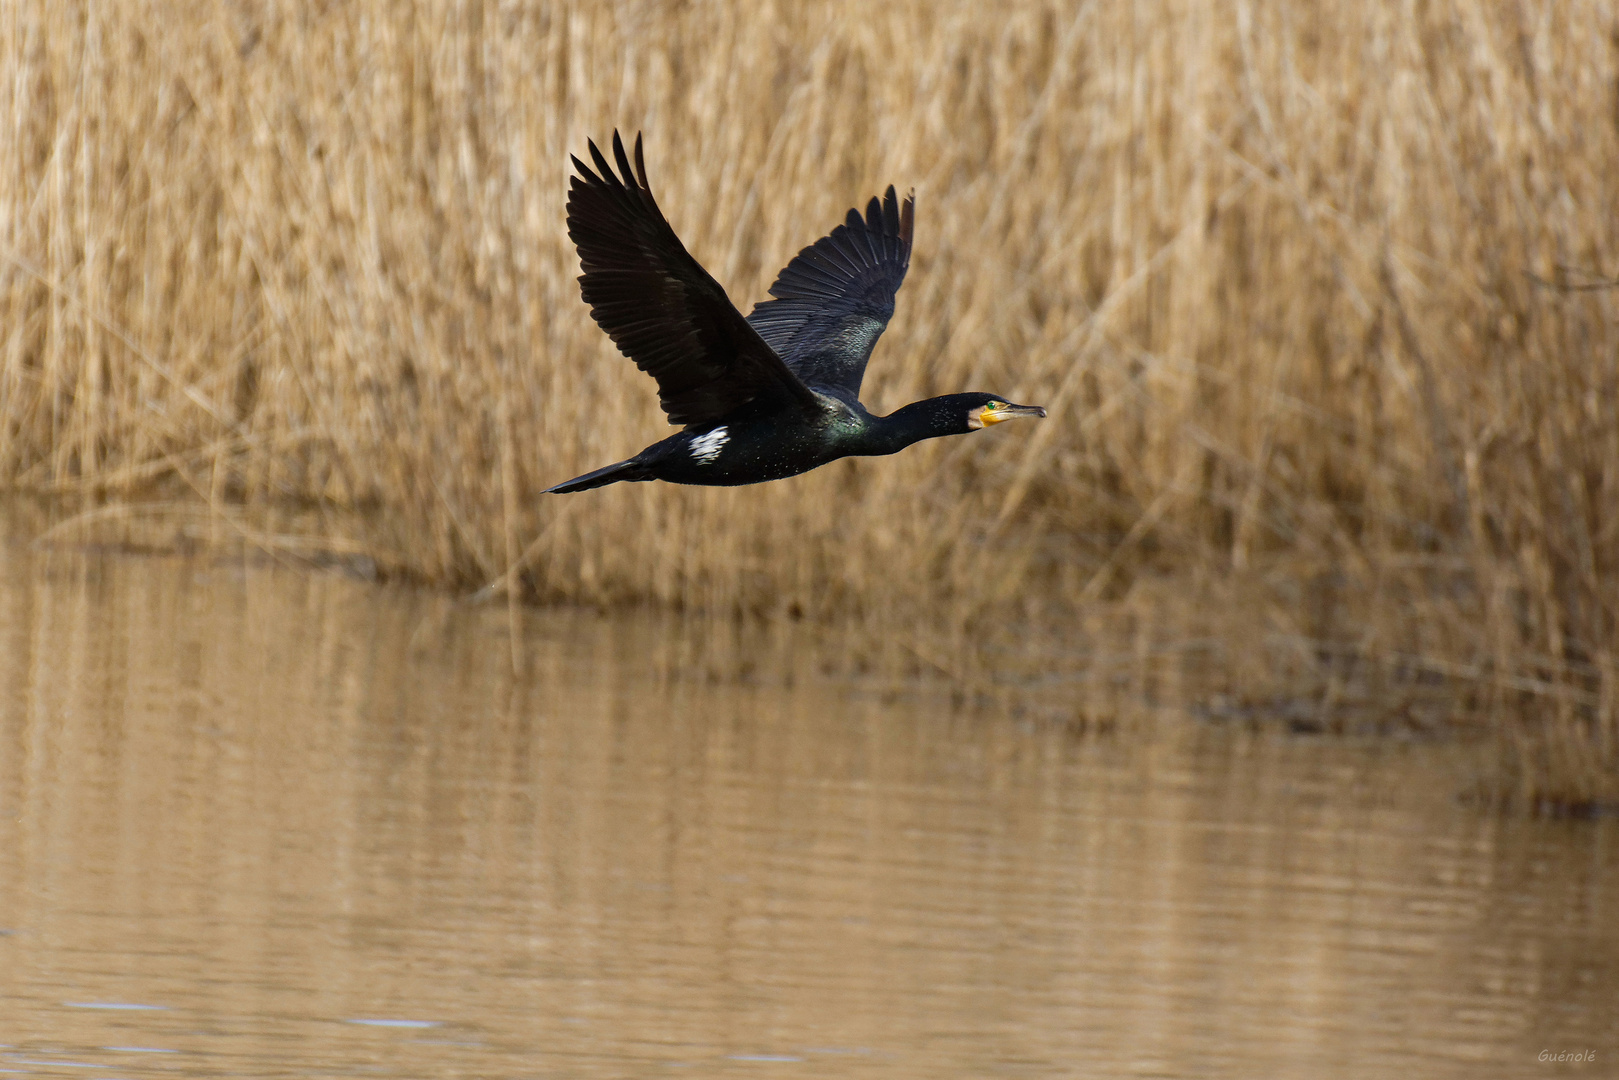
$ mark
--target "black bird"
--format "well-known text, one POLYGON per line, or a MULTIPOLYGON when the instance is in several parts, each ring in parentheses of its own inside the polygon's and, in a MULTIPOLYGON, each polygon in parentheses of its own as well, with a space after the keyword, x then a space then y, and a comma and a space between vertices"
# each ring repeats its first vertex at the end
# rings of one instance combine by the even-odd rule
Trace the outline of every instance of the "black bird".
POLYGON ((640 136, 636 140, 634 173, 615 130, 616 173, 593 142, 588 145, 595 172, 576 157, 567 208, 568 231, 581 256, 581 292, 595 319, 625 355, 657 380, 661 406, 680 431, 629 458, 546 489, 558 493, 581 491, 616 482, 657 480, 692 485, 743 485, 793 476, 842 457, 892 454, 922 439, 960 434, 1020 416, 1045 417, 1043 407, 1011 404, 993 393, 961 393, 914 402, 885 417, 871 414, 857 399, 868 357, 893 312, 894 298, 910 262, 915 195, 899 202, 891 185, 880 202, 871 198, 864 218, 852 208, 844 224, 799 253, 779 275, 765 300, 745 320, 719 285, 686 250, 656 205, 647 182, 640 136))

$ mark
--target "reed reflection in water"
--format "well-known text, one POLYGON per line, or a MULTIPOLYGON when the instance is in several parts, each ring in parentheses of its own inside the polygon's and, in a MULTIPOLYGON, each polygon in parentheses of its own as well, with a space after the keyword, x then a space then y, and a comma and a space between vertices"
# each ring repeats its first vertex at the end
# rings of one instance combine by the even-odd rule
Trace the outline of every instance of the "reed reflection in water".
POLYGON ((443 597, 224 562, 41 551, 0 549, 0 1069, 19 1075, 268 1076, 782 1076, 1608 1076, 1619 1056, 1619 913, 1614 822, 1540 822, 1485 816, 1457 802, 1455 748, 1297 739, 1165 722, 1153 737, 1081 738, 1060 726, 974 712, 924 690, 882 694, 800 680, 791 688, 654 677, 646 660, 661 629, 645 621, 531 611, 521 641, 529 673, 512 676, 504 611, 448 607, 443 597), (1592 1062, 1543 1064, 1540 1053, 1595 1052, 1592 1062))

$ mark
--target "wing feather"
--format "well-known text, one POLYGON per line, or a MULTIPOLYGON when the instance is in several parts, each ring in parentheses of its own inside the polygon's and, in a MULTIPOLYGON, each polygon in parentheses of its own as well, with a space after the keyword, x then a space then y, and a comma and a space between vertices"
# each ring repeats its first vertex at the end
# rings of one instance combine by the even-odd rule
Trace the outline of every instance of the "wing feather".
POLYGON ((714 421, 753 401, 770 401, 820 409, 819 401, 731 303, 721 287, 685 249, 657 206, 647 183, 640 135, 636 138, 633 169, 616 130, 612 142, 616 171, 593 142, 588 143, 594 170, 575 157, 567 209, 568 231, 580 254, 580 290, 596 321, 625 355, 658 381, 660 401, 671 423, 689 425, 714 421))
POLYGON ((773 298, 754 307, 747 320, 805 383, 845 391, 857 397, 866 365, 876 341, 892 315, 894 298, 908 267, 914 224, 914 193, 900 201, 891 185, 880 200, 870 199, 863 217, 857 208, 849 210, 843 223, 802 251, 782 270, 769 291, 773 298))

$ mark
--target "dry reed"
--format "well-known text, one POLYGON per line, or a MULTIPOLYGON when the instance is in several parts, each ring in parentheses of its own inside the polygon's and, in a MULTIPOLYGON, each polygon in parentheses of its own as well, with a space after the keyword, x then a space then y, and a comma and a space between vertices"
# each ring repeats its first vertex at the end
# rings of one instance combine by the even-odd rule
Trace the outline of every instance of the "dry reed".
POLYGON ((1237 698, 1308 697, 1326 709, 1365 692, 1395 704, 1438 692, 1448 721, 1490 718, 1505 731, 1524 796, 1614 798, 1619 762, 1619 351, 1615 193, 1619 16, 1595 0, 1135 3, 539 4, 369 0, 340 4, 13 0, 0 20, 0 483, 118 506, 175 487, 212 509, 215 529, 264 545, 286 506, 315 507, 337 549, 372 558, 388 572, 463 586, 510 579, 535 598, 929 622, 970 659, 991 617, 1052 626, 1094 605, 1165 591, 1219 599, 1237 612, 1215 663, 1237 698), (664 432, 651 387, 587 319, 562 221, 568 155, 617 126, 646 130, 651 181, 678 232, 747 310, 781 262, 886 182, 918 189, 918 247, 896 316, 874 359, 866 397, 882 411, 928 393, 981 388, 1048 405, 1053 419, 739 491, 625 485, 582 496, 537 497, 538 488, 632 452, 664 432))

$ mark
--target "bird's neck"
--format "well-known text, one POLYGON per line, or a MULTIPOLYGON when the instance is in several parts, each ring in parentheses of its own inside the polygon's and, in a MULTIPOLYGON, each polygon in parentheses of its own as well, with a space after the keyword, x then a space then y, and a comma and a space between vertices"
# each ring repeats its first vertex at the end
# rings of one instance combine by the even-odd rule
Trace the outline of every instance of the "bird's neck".
POLYGON ((863 442, 870 446, 861 453, 874 456, 895 453, 917 442, 932 438, 962 433, 965 429, 959 411, 949 406, 947 398, 931 398, 910 404, 886 416, 872 416, 869 421, 863 442))

